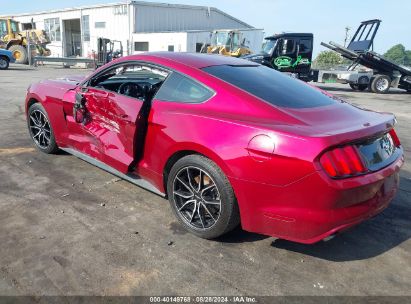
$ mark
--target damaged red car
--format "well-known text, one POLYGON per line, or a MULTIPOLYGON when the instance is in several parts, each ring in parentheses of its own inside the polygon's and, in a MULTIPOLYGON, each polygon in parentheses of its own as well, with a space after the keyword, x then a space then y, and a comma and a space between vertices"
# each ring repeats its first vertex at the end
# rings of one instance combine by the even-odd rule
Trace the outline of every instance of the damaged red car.
POLYGON ((124 179, 169 199, 173 212, 181 224, 189 231, 202 238, 217 238, 239 225, 245 230, 303 243, 313 243, 332 236, 377 214, 387 207, 398 189, 400 168, 404 160, 402 147, 394 129, 395 117, 388 113, 379 113, 358 108, 324 92, 269 68, 244 60, 213 55, 163 52, 128 56, 105 65, 85 79, 69 79, 46 80, 30 86, 26 100, 26 110, 29 132, 38 150, 47 153, 54 153, 61 149, 124 179))

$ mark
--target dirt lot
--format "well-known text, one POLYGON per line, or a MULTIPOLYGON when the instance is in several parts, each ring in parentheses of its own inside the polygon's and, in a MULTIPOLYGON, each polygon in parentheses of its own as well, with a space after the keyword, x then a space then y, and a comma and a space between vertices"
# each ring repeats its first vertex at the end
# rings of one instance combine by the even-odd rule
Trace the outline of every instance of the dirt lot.
POLYGON ((28 135, 24 113, 24 95, 29 84, 44 78, 92 72, 80 69, 44 68, 35 69, 14 65, 8 70, 0 73, 0 295, 267 295, 411 295, 411 95, 397 91, 385 96, 368 93, 356 93, 343 85, 321 86, 327 90, 359 106, 379 111, 388 111, 396 114, 398 121, 397 130, 404 146, 407 160, 401 174, 401 189, 390 207, 380 215, 339 236, 328 242, 321 242, 315 245, 302 245, 238 230, 216 241, 202 240, 184 232, 174 219, 167 201, 69 155, 46 155, 35 151, 28 135))

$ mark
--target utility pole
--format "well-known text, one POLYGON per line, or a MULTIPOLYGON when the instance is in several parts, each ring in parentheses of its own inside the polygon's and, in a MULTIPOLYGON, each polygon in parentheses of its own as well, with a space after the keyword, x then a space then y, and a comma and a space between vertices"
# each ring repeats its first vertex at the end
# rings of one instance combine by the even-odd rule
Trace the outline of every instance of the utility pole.
POLYGON ((345 36, 344 43, 344 47, 346 47, 348 39, 349 39, 349 32, 351 29, 350 27, 346 26, 345 29, 345 36))

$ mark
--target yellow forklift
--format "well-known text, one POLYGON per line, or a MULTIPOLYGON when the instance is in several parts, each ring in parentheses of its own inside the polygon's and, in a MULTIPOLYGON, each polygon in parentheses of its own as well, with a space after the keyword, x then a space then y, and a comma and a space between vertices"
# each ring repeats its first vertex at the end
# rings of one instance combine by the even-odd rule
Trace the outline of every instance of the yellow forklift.
POLYGON ((20 23, 10 18, 0 18, 0 47, 11 51, 17 63, 28 64, 28 46, 30 43, 30 47, 32 56, 50 56, 50 51, 47 47, 50 41, 45 31, 43 30, 32 29, 20 31, 20 23), (26 41, 29 36, 30 41, 26 41))
POLYGON ((123 46, 121 41, 108 39, 108 38, 99 37, 97 40, 97 48, 98 50, 97 55, 96 68, 98 68, 106 64, 107 63, 112 61, 121 57, 123 57, 123 46))

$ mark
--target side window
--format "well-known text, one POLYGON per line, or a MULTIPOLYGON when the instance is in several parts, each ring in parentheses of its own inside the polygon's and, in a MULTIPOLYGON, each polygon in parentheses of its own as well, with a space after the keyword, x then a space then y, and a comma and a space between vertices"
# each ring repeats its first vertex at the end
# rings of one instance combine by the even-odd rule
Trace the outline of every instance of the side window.
POLYGON ((7 33, 7 27, 6 20, 0 20, 0 38, 3 38, 7 33))
POLYGON ((59 18, 50 18, 48 19, 44 19, 44 23, 45 31, 47 35, 50 39, 52 41, 61 41, 61 37, 60 20, 59 18))
POLYGON ((108 70, 90 80, 89 86, 114 92, 131 97, 141 99, 148 93, 145 89, 155 89, 161 85, 168 75, 168 72, 155 67, 136 63, 128 63, 108 69, 108 70))
POLYGON ((156 99, 164 101, 178 102, 189 103, 198 103, 203 102, 207 100, 212 97, 214 93, 205 87, 198 83, 184 76, 177 73, 173 72, 166 80, 157 93, 155 97, 156 99))
POLYGON ((134 51, 139 52, 145 52, 149 51, 149 42, 135 42, 134 45, 134 51))
POLYGON ((13 33, 17 33, 18 31, 18 26, 16 22, 10 22, 11 26, 11 30, 13 33))
POLYGON ((280 51, 281 55, 293 54, 295 47, 295 41, 291 39, 284 39, 282 42, 281 50, 280 51))
POLYGON ((311 51, 312 49, 312 40, 310 39, 301 39, 299 45, 299 52, 302 53, 307 53, 311 51))

